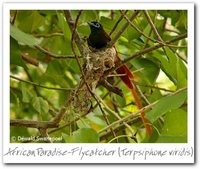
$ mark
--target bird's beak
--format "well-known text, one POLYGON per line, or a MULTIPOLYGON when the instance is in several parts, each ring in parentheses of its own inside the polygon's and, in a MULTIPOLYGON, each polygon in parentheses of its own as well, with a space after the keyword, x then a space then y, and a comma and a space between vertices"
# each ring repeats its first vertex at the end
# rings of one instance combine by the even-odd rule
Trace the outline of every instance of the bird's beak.
POLYGON ((89 26, 90 26, 94 27, 95 25, 91 22, 87 22, 89 26))

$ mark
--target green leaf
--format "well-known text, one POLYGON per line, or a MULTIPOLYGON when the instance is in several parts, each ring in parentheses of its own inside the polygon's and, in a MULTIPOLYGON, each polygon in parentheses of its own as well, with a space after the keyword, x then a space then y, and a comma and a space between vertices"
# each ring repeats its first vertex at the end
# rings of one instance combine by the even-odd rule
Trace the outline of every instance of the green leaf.
POLYGON ((181 33, 187 32, 187 11, 186 10, 184 11, 180 11, 180 15, 179 13, 180 16, 178 17, 179 19, 177 23, 176 21, 175 27, 181 31, 181 33))
MULTIPOLYGON (((125 97, 122 97, 118 95, 114 95, 114 97, 117 103, 120 107, 124 107, 126 105, 126 101, 125 97)), ((126 93, 125 91, 123 94, 126 93)))
POLYGON ((30 46, 32 47, 39 44, 40 43, 38 39, 37 39, 33 36, 29 34, 25 33, 16 27, 12 25, 10 25, 10 34, 12 38, 13 38, 20 43, 24 43, 22 44, 30 46))
POLYGON ((66 40, 66 41, 70 41, 71 39, 71 32, 69 27, 67 23, 63 12, 57 11, 58 23, 59 26, 64 34, 64 36, 66 40))
POLYGON ((18 102, 17 95, 13 92, 15 91, 10 90, 10 103, 16 104, 17 106, 18 102))
POLYGON ((179 18, 179 12, 181 11, 175 10, 158 10, 158 13, 162 15, 163 17, 170 18, 172 20, 172 24, 175 25, 176 21, 177 22, 179 18))
POLYGON ((152 102, 153 102, 162 98, 162 94, 161 94, 160 90, 155 89, 152 93, 151 91, 151 94, 148 98, 149 101, 152 102))
POLYGON ((99 142, 99 138, 97 133, 94 129, 90 128, 82 128, 80 129, 79 129, 73 133, 73 142, 76 143, 97 143, 99 142))
POLYGON ((166 53, 159 51, 157 51, 153 52, 153 57, 157 58, 161 63, 161 68, 166 75, 167 75, 170 80, 176 84, 177 83, 176 78, 176 56, 174 56, 174 53, 171 53, 170 49, 164 48, 166 49, 165 51, 166 53))
POLYGON ((30 89, 30 87, 29 89, 25 83, 21 83, 22 98, 22 101, 26 103, 32 102, 31 101, 34 95, 30 89))
POLYGON ((51 16, 52 15, 56 15, 56 11, 54 10, 39 10, 40 14, 43 15, 51 16))
MULTIPOLYGON (((84 12, 82 12, 82 16, 81 14, 79 21, 86 22, 84 23, 94 21, 100 18, 97 18, 101 16, 98 15, 98 11, 94 10, 84 10, 84 12)), ((77 16, 78 12, 77 14, 74 15, 77 16)))
POLYGON ((176 66, 177 70, 177 86, 178 90, 180 88, 182 88, 187 86, 187 69, 184 63, 179 59, 178 58, 176 66))
POLYGON ((89 124, 89 123, 88 119, 81 119, 77 121, 77 124, 78 128, 91 128, 89 124))
POLYGON ((98 130, 103 128, 103 127, 107 126, 107 125, 104 119, 103 120, 101 116, 97 116, 96 114, 96 110, 94 113, 91 113, 87 115, 87 118, 89 122, 90 126, 94 127, 93 128, 98 130))
POLYGON ((20 55, 20 52, 19 45, 16 40, 11 37, 10 38, 10 64, 11 64, 23 67, 23 68, 27 68, 27 67, 22 58, 20 55))
POLYGON ((48 65, 46 72, 41 76, 40 81, 41 83, 45 81, 46 82, 48 81, 54 84, 60 85, 62 87, 74 86, 73 85, 72 79, 71 79, 67 76, 65 74, 66 69, 68 64, 67 61, 56 60, 52 60, 48 65))
POLYGON ((181 86, 185 86, 186 82, 186 78, 183 83, 182 81, 184 77, 185 79, 187 76, 187 69, 183 62, 182 61, 172 50, 167 47, 165 47, 165 52, 157 52, 159 51, 153 52, 154 54, 153 56, 158 59, 161 63, 161 69, 163 70, 170 80, 174 82, 174 84, 183 87, 181 86))
POLYGON ((162 130, 161 134, 157 141, 158 142, 165 142, 169 143, 171 142, 182 143, 187 142, 187 112, 182 110, 183 109, 177 109, 175 110, 169 111, 166 115, 164 119, 164 126, 162 130))
POLYGON ((67 53, 72 53, 71 40, 71 35, 72 37, 71 32, 71 31, 69 27, 69 25, 68 25, 63 12, 57 11, 56 14, 57 12, 58 21, 58 25, 61 29, 64 35, 65 45, 65 46, 68 51, 67 53))
POLYGON ((143 69, 135 74, 139 75, 137 76, 139 77, 146 81, 149 84, 153 84, 157 78, 159 74, 160 68, 153 62, 147 59, 143 58, 138 58, 140 59, 135 59, 132 61, 131 62, 134 66, 136 69, 137 70, 143 69))
POLYGON ((157 141, 157 143, 187 143, 187 136, 168 136, 170 135, 167 136, 161 135, 157 141))
POLYGON ((160 99, 156 105, 155 105, 151 111, 147 112, 146 117, 151 123, 152 123, 167 112, 173 109, 177 109, 178 108, 183 104, 187 97, 187 92, 188 91, 184 90, 175 95, 169 96, 164 97, 160 99))
POLYGON ((73 143, 73 136, 70 136, 64 133, 62 133, 63 140, 67 143, 73 143))
POLYGON ((32 105, 37 112, 41 114, 45 114, 48 113, 49 109, 48 103, 42 98, 40 97, 34 97, 32 101, 32 105))
POLYGON ((45 25, 45 21, 44 17, 39 14, 38 11, 34 10, 24 10, 22 11, 18 11, 17 15, 17 19, 18 23, 17 25, 19 29, 27 33, 32 33, 37 30, 40 26, 45 25))

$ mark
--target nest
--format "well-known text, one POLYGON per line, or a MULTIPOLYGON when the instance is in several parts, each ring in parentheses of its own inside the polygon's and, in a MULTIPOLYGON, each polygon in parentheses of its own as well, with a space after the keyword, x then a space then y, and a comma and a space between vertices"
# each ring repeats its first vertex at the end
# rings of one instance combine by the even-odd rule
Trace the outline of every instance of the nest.
POLYGON ((76 112, 80 113, 84 113, 88 111, 90 109, 92 96, 85 83, 85 81, 93 92, 95 90, 100 79, 103 75, 106 70, 110 69, 115 66, 115 60, 116 52, 115 48, 103 48, 105 49, 98 50, 91 48, 86 48, 84 52, 85 59, 85 63, 83 66, 84 74, 85 78, 81 77, 81 80, 77 87, 71 94, 70 99, 70 103, 71 109, 72 109, 76 112))

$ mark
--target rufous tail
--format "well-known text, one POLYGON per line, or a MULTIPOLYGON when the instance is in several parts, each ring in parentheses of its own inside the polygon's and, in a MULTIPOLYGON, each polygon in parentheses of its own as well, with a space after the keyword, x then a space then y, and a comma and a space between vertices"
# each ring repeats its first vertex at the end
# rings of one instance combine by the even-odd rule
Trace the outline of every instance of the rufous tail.
MULTIPOLYGON (((123 75, 119 77, 121 78, 121 79, 128 88, 130 89, 135 100, 135 102, 139 109, 142 109, 143 107, 142 102, 141 102, 136 90, 135 85, 132 83, 131 78, 132 80, 134 76, 133 74, 130 70, 126 65, 123 65, 121 66, 117 69, 116 70, 117 73, 123 75)), ((148 137, 150 137, 152 132, 152 129, 151 129, 149 121, 146 119, 145 114, 147 113, 143 112, 141 114, 141 118, 143 122, 146 129, 146 130, 148 137)), ((120 59, 118 55, 115 57, 117 57, 116 60, 119 60, 120 59)))

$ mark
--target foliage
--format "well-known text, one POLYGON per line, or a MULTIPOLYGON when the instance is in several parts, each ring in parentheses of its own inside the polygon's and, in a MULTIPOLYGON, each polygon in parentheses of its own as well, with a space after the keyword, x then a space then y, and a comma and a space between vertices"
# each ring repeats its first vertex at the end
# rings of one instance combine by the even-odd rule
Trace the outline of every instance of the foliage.
MULTIPOLYGON (((109 142, 132 143, 140 142, 169 143, 187 142, 187 40, 184 38, 180 38, 169 45, 165 45, 145 53, 136 58, 131 59, 126 63, 131 70, 135 75, 134 82, 140 92, 139 93, 144 106, 152 104, 151 109, 147 111, 146 116, 153 128, 153 132, 150 138, 147 138, 143 123, 139 116, 134 114, 138 109, 130 92, 122 82, 118 82, 120 77, 115 77, 112 80, 115 85, 123 91, 123 98, 109 91, 105 88, 99 85, 96 89, 95 94, 102 99, 101 108, 97 105, 86 115, 70 110, 70 116, 64 117, 60 123, 58 129, 48 129, 47 132, 50 137, 58 137, 62 136, 62 140, 56 142, 75 143, 105 143, 109 142), (110 130, 103 130, 108 126, 132 114, 134 118, 130 118, 125 121, 127 125, 123 125, 123 123, 118 123, 110 130), (115 112, 119 117, 118 119, 111 112, 115 112), (133 133, 128 129, 127 124, 131 127, 133 133), (105 121, 105 116, 107 117, 109 124, 105 121), (105 114, 101 112, 103 108, 105 114)), ((72 33, 66 19, 63 11, 35 10, 26 10, 16 11, 11 11, 10 40, 10 116, 11 120, 18 119, 34 120, 39 122, 52 120, 59 111, 69 97, 71 91, 79 84, 81 76, 81 72, 74 56, 74 52, 71 43, 72 33)), ((144 11, 140 11, 139 14, 131 23, 135 25, 141 32, 133 28, 129 22, 129 25, 115 43, 115 45, 123 61, 137 53, 160 44, 159 34, 164 43, 176 38, 187 33, 187 11, 173 10, 161 10, 159 11, 147 11, 153 22, 157 30, 158 34, 156 34, 146 16, 144 11)), ((103 25, 106 32, 109 33, 122 15, 120 11, 104 10, 86 10, 81 12, 76 29, 85 44, 90 31, 87 22, 98 20, 103 25)), ((11 125, 10 136, 20 136, 27 137, 40 135, 39 130, 28 127, 20 127, 11 125)), ((113 33, 112 32, 111 38, 115 37, 122 27, 127 21, 123 16, 113 33)), ((75 20, 80 11, 70 11, 73 20, 75 20)), ((130 17, 134 11, 127 11, 125 16, 130 17)), ((95 106, 96 102, 94 98, 91 103, 95 106)), ((81 64, 83 64, 83 58, 80 58, 81 64)), ((15 140, 15 142, 23 142, 20 140, 15 140)))

